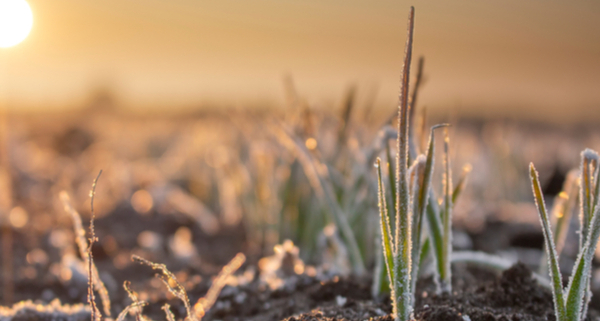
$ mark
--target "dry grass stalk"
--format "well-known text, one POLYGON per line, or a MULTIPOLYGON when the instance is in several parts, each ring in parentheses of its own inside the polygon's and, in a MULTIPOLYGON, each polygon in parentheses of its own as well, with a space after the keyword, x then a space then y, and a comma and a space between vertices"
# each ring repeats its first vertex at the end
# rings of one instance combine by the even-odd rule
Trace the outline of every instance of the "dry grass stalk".
POLYGON ((125 317, 129 312, 133 311, 136 317, 136 321, 143 321, 147 318, 142 317, 142 308, 148 304, 147 302, 139 300, 136 292, 130 289, 130 281, 125 281, 123 286, 128 295, 133 302, 123 310, 119 315, 116 321, 123 321, 125 317))
MULTIPOLYGON (((183 302, 188 316, 189 320, 194 321, 199 321, 212 306, 216 301, 221 290, 226 285, 226 281, 244 262, 246 258, 242 253, 238 253, 221 271, 214 281, 206 296, 198 300, 192 309, 186 289, 178 282, 174 274, 167 269, 166 265, 152 262, 135 255, 131 256, 133 261, 146 265, 160 272, 159 276, 168 289, 168 291, 183 302)), ((169 305, 165 305, 161 308, 165 311, 168 321, 175 321, 169 305)))
POLYGON ((186 292, 184 288, 176 279, 175 275, 167 269, 166 265, 152 262, 145 259, 136 255, 132 255, 132 261, 146 265, 160 272, 159 276, 167 288, 169 292, 182 301, 184 304, 188 317, 193 320, 196 320, 193 315, 190 302, 186 292))
MULTIPOLYGON (((94 292, 94 281, 96 277, 99 281, 98 271, 93 262, 92 247, 97 239, 95 235, 94 222, 95 217, 94 206, 93 207, 94 201, 95 191, 97 184, 99 178, 102 173, 101 169, 98 175, 93 182, 91 192, 90 190, 91 206, 91 215, 89 227, 90 234, 89 243, 87 250, 88 279, 88 302, 91 307, 91 321, 99 321, 103 318, 96 304, 94 292)), ((109 308, 104 307, 107 317, 111 316, 110 315, 110 300, 108 300, 109 308)))
MULTIPOLYGON (((69 195, 66 191, 61 191, 59 196, 64 208, 65 212, 69 213, 73 221, 76 238, 75 240, 81 257, 87 265, 90 272, 90 279, 95 287, 101 299, 104 313, 107 317, 111 317, 110 308, 110 300, 107 289, 102 281, 99 277, 98 271, 92 259, 90 261, 91 253, 91 243, 90 246, 85 238, 85 233, 79 213, 75 210, 71 203, 69 195)), ((93 219, 92 217, 91 225, 93 228, 93 219)), ((92 239, 96 237, 93 235, 92 239)))
POLYGON ((167 303, 165 303, 161 309, 165 311, 166 317, 168 321, 176 321, 175 318, 175 317, 170 309, 170 305, 167 303))
POLYGON ((219 294, 223 288, 227 283, 227 279, 234 273, 239 269, 246 259, 243 253, 239 253, 225 266, 224 266, 218 275, 214 280, 206 295, 198 300, 194 307, 194 311, 197 318, 198 318, 200 321, 207 311, 213 306, 217 299, 219 294))

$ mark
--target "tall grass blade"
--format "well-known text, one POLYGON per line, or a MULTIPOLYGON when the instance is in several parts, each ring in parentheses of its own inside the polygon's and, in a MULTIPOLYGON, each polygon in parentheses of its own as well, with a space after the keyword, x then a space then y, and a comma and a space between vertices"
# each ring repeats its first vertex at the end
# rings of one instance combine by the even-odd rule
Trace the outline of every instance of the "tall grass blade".
POLYGON ((412 220, 409 214, 409 191, 407 179, 408 149, 409 132, 408 109, 408 98, 409 90, 410 68, 412 56, 412 49, 414 25, 414 9, 412 6, 409 13, 408 34, 405 50, 405 55, 401 85, 398 121, 398 132, 396 166, 397 208, 395 238, 395 251, 393 268, 397 281, 391 287, 398 287, 395 293, 395 299, 397 303, 397 311, 394 316, 398 320, 408 320, 412 311, 411 301, 413 295, 410 291, 411 261, 412 256, 411 251, 412 248, 411 241, 412 220))
POLYGON ((569 320, 573 321, 576 319, 567 319, 565 307, 565 303, 563 295, 562 282, 558 261, 558 255, 557 255, 549 219, 542 193, 541 185, 540 184, 538 174, 532 162, 530 165, 530 174, 535 202, 536 203, 542 227, 549 260, 550 274, 555 312, 557 317, 558 321, 565 321, 569 320))

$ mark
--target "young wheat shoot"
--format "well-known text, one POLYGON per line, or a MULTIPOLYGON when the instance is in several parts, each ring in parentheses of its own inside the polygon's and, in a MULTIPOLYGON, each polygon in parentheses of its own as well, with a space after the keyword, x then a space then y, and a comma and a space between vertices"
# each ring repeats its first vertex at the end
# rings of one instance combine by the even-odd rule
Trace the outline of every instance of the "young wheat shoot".
POLYGON ((556 317, 558 321, 579 321, 585 319, 589 297, 589 287, 591 271, 591 264, 600 234, 600 207, 597 206, 598 200, 593 198, 595 191, 591 168, 595 158, 595 166, 597 166, 597 154, 589 149, 582 153, 582 175, 580 191, 581 195, 582 231, 582 246, 572 271, 566 291, 563 292, 562 283, 558 261, 558 256, 550 225, 550 221, 545 206, 538 176, 533 164, 530 165, 530 173, 535 199, 543 230, 549 263, 549 268, 556 317))
MULTIPOLYGON (((415 233, 413 225, 413 212, 416 208, 411 205, 415 198, 411 196, 409 183, 410 173, 414 174, 410 183, 416 191, 420 181, 425 182, 425 172, 420 170, 419 167, 424 167, 426 162, 422 159, 409 169, 408 165, 409 157, 409 122, 408 118, 409 114, 408 97, 414 25, 414 10, 412 6, 409 13, 407 38, 399 101, 397 150, 395 172, 395 192, 393 196, 395 203, 395 228, 392 234, 381 170, 381 162, 378 158, 376 164, 377 169, 382 242, 385 262, 388 272, 393 310, 393 315, 396 321, 404 321, 409 319, 412 313, 413 295, 412 291, 413 285, 411 279, 413 272, 413 232, 415 233), (417 177, 420 171, 423 175, 422 179, 417 177)), ((421 201, 417 200, 417 208, 421 205, 421 201)))
POLYGON ((398 288, 394 291, 395 297, 395 316, 396 320, 408 320, 412 311, 412 293, 410 292, 411 284, 410 280, 412 261, 412 241, 411 243, 412 220, 409 211, 409 192, 407 179, 408 149, 408 138, 409 132, 408 119, 409 113, 408 102, 410 71, 410 67, 412 56, 412 49, 414 26, 414 7, 410 7, 407 38, 401 84, 398 120, 398 131, 396 165, 396 202, 395 235, 394 239, 395 243, 394 263, 392 267, 394 275, 396 279, 391 286, 398 288))

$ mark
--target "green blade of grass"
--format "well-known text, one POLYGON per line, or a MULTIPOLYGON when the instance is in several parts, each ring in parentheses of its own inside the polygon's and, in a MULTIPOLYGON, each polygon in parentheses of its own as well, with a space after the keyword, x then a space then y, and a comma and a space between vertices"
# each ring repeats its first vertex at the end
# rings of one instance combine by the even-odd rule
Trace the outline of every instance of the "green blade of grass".
POLYGON ((555 242, 559 256, 562 251, 567 234, 573 211, 574 206, 578 198, 578 188, 577 171, 573 170, 568 173, 565 181, 563 185, 563 191, 557 196, 560 200, 555 201, 556 206, 553 206, 553 215, 556 221, 555 236, 555 242))
POLYGON ((413 222, 411 235, 412 239, 411 268, 411 285, 410 292, 413 293, 416 286, 421 248, 421 242, 422 220, 423 214, 425 207, 426 197, 422 198, 421 191, 426 196, 428 191, 422 189, 430 184, 426 181, 426 157, 423 155, 419 155, 415 160, 410 170, 411 193, 412 217, 413 222))
MULTIPOLYGON (((577 201, 579 193, 578 188, 578 177, 579 175, 577 170, 571 170, 567 175, 561 192, 555 197, 551 212, 554 227, 553 232, 557 255, 560 257, 568 231, 573 211, 573 208, 577 201)), ((547 267, 548 258, 545 251, 543 251, 538 272, 541 275, 548 275, 548 265, 547 267)))
POLYGON ((431 250, 431 243, 430 238, 425 238, 425 239, 421 248, 421 251, 419 259, 419 270, 422 268, 425 261, 429 255, 431 250))
POLYGON ((599 202, 600 194, 600 183, 599 185, 600 177, 600 165, 599 167, 597 162, 595 167, 594 182, 594 193, 591 211, 591 213, 594 213, 597 206, 599 202))
POLYGON ((541 223, 549 260, 550 273, 550 277, 552 285, 553 300, 556 316, 558 321, 576 320, 574 319, 567 319, 565 307, 565 303, 563 295, 562 282, 558 261, 558 257, 555 246, 550 225, 550 220, 547 213, 546 208, 538 175, 532 162, 530 165, 530 175, 534 197, 541 223))
POLYGON ((580 171, 581 177, 581 189, 580 200, 582 209, 580 219, 581 230, 580 235, 580 248, 583 248, 588 235, 588 229, 590 225, 593 205, 593 167, 597 167, 599 155, 591 149, 585 149, 581 155, 581 167, 580 171))
MULTIPOLYGON (((380 215, 380 220, 382 243, 385 265, 387 269, 388 277, 392 284, 395 284, 394 266, 393 268, 394 260, 394 252, 395 252, 393 240, 391 238, 391 234, 387 204, 386 203, 385 188, 383 184, 381 169, 381 160, 378 158, 376 162, 378 185, 378 200, 380 215)), ((395 296, 393 285, 391 288, 392 294, 390 295, 395 296)))
POLYGON ((594 254, 600 235, 600 207, 593 213, 591 222, 588 230, 589 234, 583 249, 580 253, 576 261, 569 283, 567 290, 567 294, 566 311, 568 320, 579 320, 583 319, 582 312, 583 303, 587 303, 587 294, 589 286, 589 279, 591 270, 591 266, 594 254))
POLYGON ((428 230, 428 236, 431 241, 431 245, 435 268, 434 270, 435 274, 434 280, 436 284, 436 291, 440 293, 440 278, 442 278, 443 268, 444 263, 442 259, 443 240, 442 233, 442 225, 440 219, 439 208, 435 199, 435 195, 431 189, 428 196, 430 200, 427 204, 426 210, 426 214, 428 230))
MULTIPOLYGON (((442 225, 440 221, 439 212, 433 191, 431 188, 426 189, 427 195, 420 195, 420 201, 426 204, 424 208, 424 215, 426 215, 430 242, 433 254, 435 265, 435 281, 439 292, 439 282, 444 270, 443 268, 444 262, 442 258, 443 242, 442 225)), ((426 172, 429 176, 427 180, 431 181, 434 166, 435 154, 435 144, 434 133, 435 129, 447 126, 447 124, 439 124, 431 128, 429 137, 429 141, 427 149, 426 172)))
POLYGON ((413 230, 413 250, 414 252, 412 256, 413 262, 412 266, 413 270, 412 275, 412 285, 411 292, 414 292, 418 275, 418 269, 422 261, 421 258, 421 239, 423 218, 426 214, 427 210, 427 204, 429 200, 429 194, 434 166, 434 130, 448 125, 446 124, 440 124, 432 127, 430 133, 430 143, 429 143, 426 156, 420 155, 417 160, 422 159, 423 164, 422 173, 419 182, 419 186, 413 193, 416 197, 415 206, 413 210, 414 214, 413 219, 415 226, 413 230))
POLYGON ((395 177, 394 176, 395 170, 393 166, 393 161, 390 149, 389 144, 386 144, 386 155, 388 167, 388 177, 390 188, 392 199, 392 201, 390 205, 391 209, 391 213, 395 214, 391 217, 391 226, 395 226, 395 222, 396 218, 395 215, 397 213, 397 206, 395 177))
POLYGON ((473 167, 469 164, 465 164, 467 165, 463 166, 463 170, 458 182, 455 187, 452 193, 452 201, 453 207, 456 202, 464 189, 466 185, 468 177, 473 167))
POLYGON ((279 139, 281 143, 289 149, 296 152, 297 158, 305 173, 318 199, 328 206, 331 217, 339 229, 344 240, 348 248, 351 261, 352 261, 354 272, 360 275, 365 273, 365 268, 359 247, 346 215, 340 207, 335 194, 334 189, 329 179, 329 175, 322 172, 327 170, 327 167, 311 156, 304 144, 293 138, 292 134, 283 126, 277 126, 275 136, 279 139))
POLYGON ((418 62, 416 78, 414 85, 414 88, 410 99, 409 112, 409 140, 410 158, 415 159, 420 152, 419 150, 419 146, 417 143, 415 135, 414 117, 416 109, 416 105, 419 91, 422 81, 423 70, 424 62, 424 57, 420 56, 418 62))
POLYGON ((449 148, 449 136, 447 128, 445 128, 444 133, 445 133, 444 146, 444 177, 443 181, 444 185, 444 207, 442 219, 443 236, 442 241, 443 242, 442 247, 443 273, 441 273, 441 288, 442 292, 450 293, 451 289, 451 276, 450 259, 452 251, 452 233, 451 229, 452 217, 452 208, 453 204, 452 199, 452 181, 450 165, 449 148))

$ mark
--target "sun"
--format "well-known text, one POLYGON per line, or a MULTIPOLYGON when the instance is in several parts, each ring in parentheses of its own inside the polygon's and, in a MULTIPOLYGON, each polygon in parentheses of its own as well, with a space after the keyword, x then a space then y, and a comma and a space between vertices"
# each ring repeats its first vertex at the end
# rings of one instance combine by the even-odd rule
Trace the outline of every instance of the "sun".
POLYGON ((28 3, 24 0, 0 0, 0 47, 4 48, 16 45, 25 39, 31 30, 33 22, 33 17, 31 9, 28 3))

